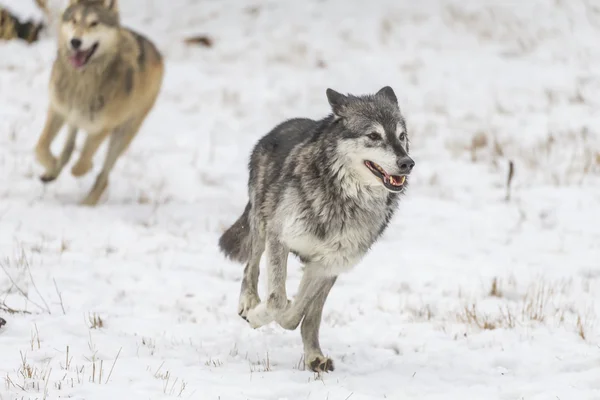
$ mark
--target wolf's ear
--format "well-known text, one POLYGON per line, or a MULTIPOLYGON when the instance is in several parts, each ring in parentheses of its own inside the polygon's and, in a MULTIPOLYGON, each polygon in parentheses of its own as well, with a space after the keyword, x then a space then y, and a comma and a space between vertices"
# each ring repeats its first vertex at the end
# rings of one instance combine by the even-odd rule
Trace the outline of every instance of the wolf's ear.
POLYGON ((118 11, 118 0, 104 0, 104 6, 108 9, 112 11, 118 11))
POLYGON ((118 11, 118 0, 69 0, 69 5, 73 5, 81 3, 87 3, 85 2, 92 3, 100 3, 106 8, 113 11, 118 11))
POLYGON ((385 86, 376 93, 377 96, 381 96, 386 98, 393 102, 394 104, 398 105, 398 101, 396 96, 393 90, 390 86, 385 86))
POLYGON ((348 97, 332 89, 328 88, 326 91, 326 96, 327 94, 328 101, 332 108, 333 113, 338 117, 343 116, 345 107, 348 101, 348 97))

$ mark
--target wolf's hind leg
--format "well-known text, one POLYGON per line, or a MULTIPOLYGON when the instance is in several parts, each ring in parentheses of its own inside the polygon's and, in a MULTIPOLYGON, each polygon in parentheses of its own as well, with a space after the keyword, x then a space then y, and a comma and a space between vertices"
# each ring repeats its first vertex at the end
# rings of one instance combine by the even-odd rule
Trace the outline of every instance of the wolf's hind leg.
POLYGON ((265 249, 264 238, 257 233, 255 229, 251 229, 250 235, 252 235, 251 239, 252 243, 251 255, 245 268, 242 281, 239 300, 238 313, 244 320, 248 320, 247 315, 249 311, 257 306, 260 302, 260 298, 258 294, 258 282, 260 270, 260 260, 265 249))
POLYGON ((88 195, 81 202, 82 205, 91 206, 95 206, 103 193, 107 186, 110 173, 119 157, 123 154, 137 133, 143 121, 144 120, 138 120, 134 122, 126 124, 117 128, 111 135, 108 149, 103 167, 101 171, 98 175, 92 188, 88 195))
POLYGON ((105 131, 98 134, 92 135, 88 134, 78 160, 75 164, 71 169, 72 175, 77 177, 82 176, 88 172, 94 166, 92 161, 95 154, 99 147, 111 131, 105 131))
POLYGON ((48 108, 47 115, 44 127, 36 145, 35 152, 37 161, 46 169, 46 173, 51 172, 56 168, 57 160, 51 152, 51 145, 56 136, 64 124, 64 118, 51 108, 48 108))

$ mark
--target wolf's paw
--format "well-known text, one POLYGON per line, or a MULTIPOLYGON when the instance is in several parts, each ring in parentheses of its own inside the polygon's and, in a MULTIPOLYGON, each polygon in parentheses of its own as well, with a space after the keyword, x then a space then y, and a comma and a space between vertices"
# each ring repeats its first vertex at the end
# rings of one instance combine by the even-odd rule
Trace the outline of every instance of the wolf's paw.
POLYGON ((79 205, 89 207, 93 207, 97 205, 100 196, 95 195, 94 193, 90 193, 83 199, 79 202, 79 205))
POLYGON ((255 293, 241 293, 239 300, 238 311, 238 315, 245 320, 248 321, 247 316, 248 312, 259 304, 260 304, 260 300, 259 296, 255 293))
POLYGON ((39 164, 43 166, 47 171, 51 171, 55 170, 58 163, 57 159, 54 156, 49 149, 38 145, 35 150, 36 158, 39 164))
POLYGON ((246 317, 247 321, 253 329, 257 329, 274 321, 274 319, 272 316, 265 303, 260 303, 255 307, 249 310, 246 317))
POLYGON ((40 181, 42 181, 44 183, 48 183, 53 181, 57 178, 57 174, 52 171, 50 172, 46 172, 40 176, 40 181))
POLYGON ((92 161, 87 161, 87 162, 79 160, 71 169, 71 174, 76 177, 79 177, 84 175, 92 169, 93 165, 92 161))
POLYGON ((308 356, 308 354, 305 358, 306 365, 311 371, 319 373, 324 372, 329 372, 334 371, 334 365, 333 360, 322 355, 323 354, 317 354, 319 355, 314 355, 308 356))

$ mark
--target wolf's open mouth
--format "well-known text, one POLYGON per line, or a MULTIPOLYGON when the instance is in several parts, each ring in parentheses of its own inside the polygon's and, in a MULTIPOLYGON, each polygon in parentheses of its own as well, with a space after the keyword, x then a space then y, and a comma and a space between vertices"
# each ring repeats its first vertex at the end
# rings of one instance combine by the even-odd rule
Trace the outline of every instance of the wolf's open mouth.
POLYGON ((70 60, 72 64, 75 68, 81 68, 86 65, 92 56, 98 48, 98 43, 95 43, 92 47, 87 50, 81 51, 76 51, 71 55, 70 60))
POLYGON ((377 164, 371 161, 365 160, 364 162, 366 166, 373 174, 379 178, 387 189, 393 192, 398 192, 402 190, 407 176, 389 175, 384 169, 377 164))

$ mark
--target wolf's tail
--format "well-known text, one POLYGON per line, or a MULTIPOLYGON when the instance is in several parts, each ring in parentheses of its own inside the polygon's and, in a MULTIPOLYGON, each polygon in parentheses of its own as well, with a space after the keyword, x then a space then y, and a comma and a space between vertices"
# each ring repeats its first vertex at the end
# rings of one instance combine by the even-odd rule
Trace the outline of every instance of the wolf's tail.
POLYGON ((219 246, 222 252, 228 257, 243 264, 247 262, 250 256, 252 240, 250 232, 249 215, 251 206, 248 202, 243 213, 233 225, 226 231, 222 235, 219 240, 219 246))

